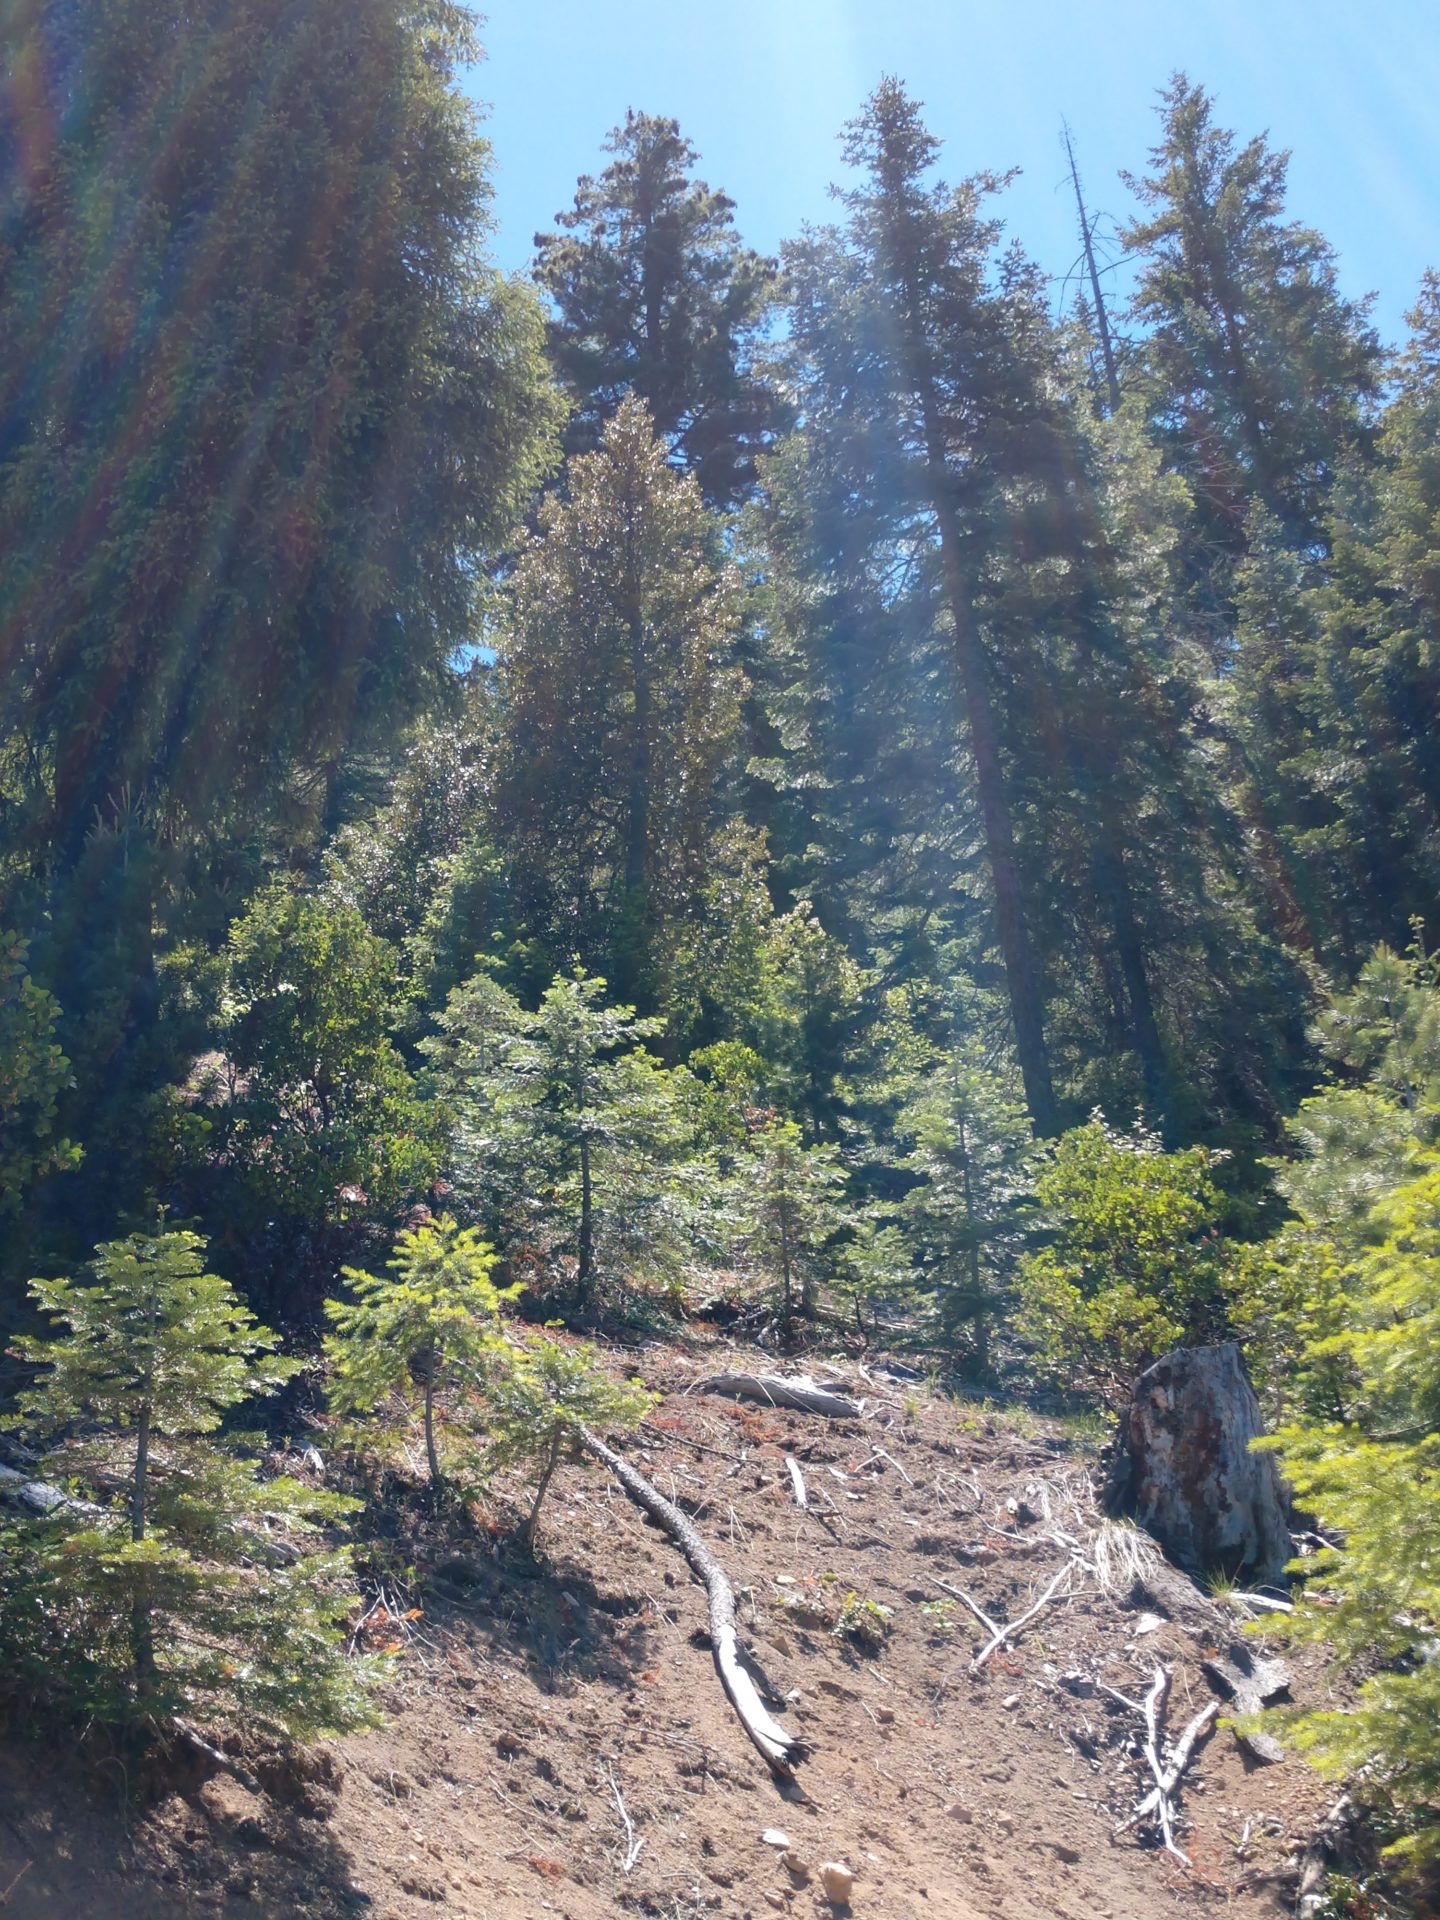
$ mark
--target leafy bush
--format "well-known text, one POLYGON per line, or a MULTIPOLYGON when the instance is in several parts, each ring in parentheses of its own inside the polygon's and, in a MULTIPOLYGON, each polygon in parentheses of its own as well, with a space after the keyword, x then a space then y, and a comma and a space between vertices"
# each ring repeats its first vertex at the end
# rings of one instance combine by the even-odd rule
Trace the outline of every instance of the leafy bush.
POLYGON ((1139 1125, 1127 1132, 1111 1129, 1100 1115, 1064 1136, 1036 1182, 1036 1198, 1055 1238, 1027 1256, 1020 1267, 1021 1331, 1036 1345, 1042 1366, 1063 1383, 1093 1391, 1115 1405, 1123 1404, 1137 1375, 1160 1354, 1183 1341, 1206 1337, 1222 1318, 1218 1222, 1222 1201, 1211 1175, 1218 1156, 1201 1146, 1166 1154, 1155 1136, 1139 1125))

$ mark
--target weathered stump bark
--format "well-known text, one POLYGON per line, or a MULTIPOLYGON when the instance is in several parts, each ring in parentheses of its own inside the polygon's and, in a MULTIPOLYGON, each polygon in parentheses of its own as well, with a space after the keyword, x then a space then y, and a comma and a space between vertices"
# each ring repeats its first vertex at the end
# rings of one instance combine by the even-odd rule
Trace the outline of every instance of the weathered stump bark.
POLYGON ((1272 1455, 1251 1453, 1249 1443, 1262 1432, 1258 1403, 1246 1377, 1238 1347, 1231 1343, 1204 1348, 1183 1348, 1161 1358, 1142 1375, 1120 1424, 1115 1460, 1104 1503, 1111 1514, 1131 1516, 1157 1540, 1174 1561, 1198 1573, 1279 1585, 1292 1552, 1283 1487, 1272 1455))

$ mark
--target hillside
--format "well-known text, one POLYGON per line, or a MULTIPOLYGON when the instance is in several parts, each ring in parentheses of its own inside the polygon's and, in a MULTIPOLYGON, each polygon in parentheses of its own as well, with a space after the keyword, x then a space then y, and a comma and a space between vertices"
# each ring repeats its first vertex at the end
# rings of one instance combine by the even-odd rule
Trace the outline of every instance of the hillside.
MULTIPOLYGON (((123 1807, 114 1766, 10 1740, 3 1751, 0 1880, 7 1920, 171 1920, 203 1914, 414 1920, 440 1912, 491 1920, 547 1915, 759 1916, 837 1911, 764 1835, 778 1830, 811 1876, 832 1859, 855 1871, 852 1912, 869 1920, 1106 1920, 1185 1912, 1257 1920, 1293 1910, 1297 1862, 1333 1795, 1296 1760, 1260 1766, 1224 1727, 1211 1735, 1179 1789, 1186 1868, 1145 1829, 1114 1834, 1141 1797, 1140 1721, 1102 1688, 1139 1698, 1158 1662, 1175 1672, 1172 1734, 1212 1695, 1200 1662, 1214 1648, 1188 1624, 1165 1618, 1133 1585, 1147 1549, 1097 1530, 1094 1447, 1053 1422, 837 1366, 866 1398, 862 1421, 824 1420, 685 1392, 717 1356, 654 1347, 639 1362, 663 1398, 626 1451, 654 1483, 694 1516, 741 1591, 742 1636, 811 1752, 794 1790, 774 1783, 723 1699, 708 1658, 703 1595, 678 1554, 597 1468, 562 1467, 542 1520, 538 1564, 482 1526, 467 1551, 429 1537, 415 1510, 395 1506, 394 1562, 415 1569, 384 1588, 398 1623, 372 1612, 364 1637, 404 1642, 382 1729, 322 1746, 305 1780, 289 1771, 260 1797, 227 1776, 162 1783, 150 1803, 123 1807), (1074 1553, 1074 1581, 977 1675, 968 1671, 981 1629, 938 1583, 964 1587, 997 1622, 1016 1618, 1074 1553), (874 1653, 832 1629, 849 1595, 891 1609, 888 1637, 874 1653), (786 1455, 801 1465, 811 1509, 795 1506, 786 1455)), ((1296 1698, 1313 1697, 1313 1679, 1292 1657, 1296 1698)), ((495 1526, 514 1518, 497 1496, 495 1526)))

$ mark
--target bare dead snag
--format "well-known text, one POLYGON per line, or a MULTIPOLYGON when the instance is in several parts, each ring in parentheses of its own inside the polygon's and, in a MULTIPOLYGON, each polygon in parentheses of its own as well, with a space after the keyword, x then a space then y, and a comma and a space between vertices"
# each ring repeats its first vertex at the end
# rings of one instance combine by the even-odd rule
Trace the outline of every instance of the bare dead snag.
POLYGON ((632 1501, 668 1533, 706 1589, 709 1606, 709 1628, 715 1667, 723 1688, 747 1734, 777 1776, 793 1779, 793 1764, 804 1756, 804 1744, 769 1715, 749 1674, 741 1664, 735 1620, 735 1594, 727 1576, 691 1521, 671 1502, 661 1495, 632 1465, 582 1425, 577 1431, 582 1446, 613 1474, 632 1501))
POLYGON ((687 1391, 710 1393, 729 1398, 753 1400, 766 1405, 839 1418, 860 1418, 863 1413, 863 1403, 824 1388, 807 1376, 786 1377, 775 1374, 724 1373, 699 1379, 687 1391))

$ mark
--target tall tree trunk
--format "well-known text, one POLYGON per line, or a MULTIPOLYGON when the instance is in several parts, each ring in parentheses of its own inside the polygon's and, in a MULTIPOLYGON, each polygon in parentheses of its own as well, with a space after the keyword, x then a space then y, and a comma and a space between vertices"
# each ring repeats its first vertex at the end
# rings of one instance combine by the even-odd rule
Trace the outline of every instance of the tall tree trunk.
POLYGON ((902 230, 895 234, 897 258, 908 263, 904 276, 908 308, 909 371, 921 409, 930 504, 939 530, 944 588, 951 615, 954 644, 994 896, 996 925, 1005 972, 1019 1065, 1034 1130, 1043 1137, 1060 1131, 1044 1027, 1044 1008, 1039 975, 1025 910, 1023 885, 1001 757, 986 654, 975 625, 949 473, 945 438, 938 412, 929 346, 924 331, 912 250, 902 230))
POLYGON ((593 1192, 589 1132, 583 1131, 583 1117, 579 1144, 581 1175, 581 1209, 578 1244, 577 1291, 581 1305, 589 1307, 593 1286, 594 1245, 593 1234, 593 1192))
POLYGON ((1131 1044, 1140 1068, 1146 1106, 1163 1131, 1167 1129, 1173 1103, 1170 1071, 1158 1025, 1133 890, 1125 868, 1121 836, 1112 803, 1104 797, 1102 769, 1090 783, 1097 798, 1097 817, 1094 823, 1093 869, 1096 892, 1108 923, 1125 990, 1131 1044))
POLYGON ((942 566, 966 711, 967 726, 994 895, 996 924, 1005 972, 1019 1065, 1034 1130, 1043 1137, 1060 1131, 1044 1027, 1044 1011, 1038 971, 1024 905, 1024 890, 998 744, 998 735, 983 645, 974 629, 953 505, 948 498, 943 447, 930 421, 932 410, 928 395, 925 402, 933 488, 932 503, 940 530, 942 566))
POLYGON ((627 808, 625 855, 625 890, 631 900, 642 891, 646 883, 650 829, 652 692, 644 645, 643 618, 637 604, 629 613, 632 690, 634 702, 634 727, 627 808))
POLYGON ((1106 307, 1093 245, 1093 226, 1086 208, 1069 126, 1065 123, 1063 133, 1075 195, 1083 250, 1091 285, 1106 377, 1110 414, 1118 412, 1121 400, 1116 363, 1106 307))

